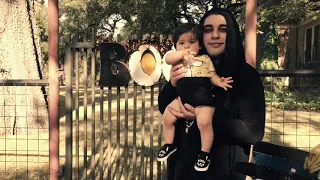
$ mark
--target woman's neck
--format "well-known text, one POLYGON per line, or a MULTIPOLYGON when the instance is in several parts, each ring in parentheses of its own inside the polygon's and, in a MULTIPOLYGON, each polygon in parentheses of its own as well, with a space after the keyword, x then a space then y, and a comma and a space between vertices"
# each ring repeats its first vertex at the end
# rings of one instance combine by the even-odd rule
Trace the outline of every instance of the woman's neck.
POLYGON ((221 55, 213 57, 211 57, 211 58, 213 62, 215 67, 218 67, 219 66, 221 62, 224 57, 224 54, 221 54, 221 55))

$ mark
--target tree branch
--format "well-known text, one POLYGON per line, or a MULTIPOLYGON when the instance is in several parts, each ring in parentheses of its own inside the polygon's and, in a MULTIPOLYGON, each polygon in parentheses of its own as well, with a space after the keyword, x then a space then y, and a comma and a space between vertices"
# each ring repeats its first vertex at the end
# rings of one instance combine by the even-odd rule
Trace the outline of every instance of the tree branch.
POLYGON ((188 22, 194 22, 194 20, 192 16, 186 13, 188 13, 188 8, 187 3, 183 4, 182 7, 183 13, 181 13, 181 16, 187 19, 188 22))
POLYGON ((211 6, 212 4, 213 9, 214 8, 218 7, 217 0, 213 0, 211 6))
POLYGON ((247 2, 243 2, 241 3, 234 3, 227 6, 227 10, 228 9, 231 11, 233 11, 237 8, 245 5, 246 3, 247 2))

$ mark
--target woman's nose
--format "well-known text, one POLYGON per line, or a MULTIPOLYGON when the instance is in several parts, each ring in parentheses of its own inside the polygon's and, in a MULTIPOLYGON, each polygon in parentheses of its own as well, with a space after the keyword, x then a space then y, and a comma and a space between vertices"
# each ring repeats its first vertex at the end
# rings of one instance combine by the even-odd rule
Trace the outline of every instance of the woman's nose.
POLYGON ((220 36, 218 30, 213 30, 211 36, 213 39, 218 39, 220 36))

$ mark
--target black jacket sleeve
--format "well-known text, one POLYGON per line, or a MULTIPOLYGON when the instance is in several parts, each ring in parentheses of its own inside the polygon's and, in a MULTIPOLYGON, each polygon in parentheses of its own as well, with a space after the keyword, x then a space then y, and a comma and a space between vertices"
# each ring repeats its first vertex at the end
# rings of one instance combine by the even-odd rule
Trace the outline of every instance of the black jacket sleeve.
POLYGON ((170 81, 163 87, 163 88, 159 94, 158 99, 158 104, 160 113, 163 114, 165 110, 166 107, 177 97, 176 88, 173 86, 172 85, 170 81))
POLYGON ((242 142, 240 143, 252 144, 256 141, 259 140, 259 141, 263 139, 265 124, 265 104, 264 89, 259 75, 255 70, 253 73, 249 73, 245 78, 238 90, 239 91, 236 96, 239 96, 232 106, 235 107, 234 108, 231 114, 228 109, 220 109, 220 113, 218 109, 217 109, 215 117, 217 117, 213 119, 214 126, 215 136, 222 140, 230 138, 242 142))

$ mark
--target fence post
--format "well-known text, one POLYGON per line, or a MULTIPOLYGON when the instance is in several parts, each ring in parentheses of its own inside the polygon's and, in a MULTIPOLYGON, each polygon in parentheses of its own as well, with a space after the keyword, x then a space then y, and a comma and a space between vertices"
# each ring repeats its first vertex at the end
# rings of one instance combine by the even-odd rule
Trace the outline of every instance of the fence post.
POLYGON ((246 3, 246 9, 245 28, 245 54, 247 63, 251 65, 252 67, 256 68, 256 48, 257 28, 257 0, 247 0, 246 3))
POLYGON ((71 180, 72 178, 72 155, 73 145, 72 147, 73 141, 72 118, 72 80, 73 72, 72 51, 69 47, 66 50, 67 55, 66 56, 65 67, 66 65, 66 83, 65 94, 66 92, 65 99, 65 105, 66 111, 65 109, 66 114, 65 137, 66 150, 65 155, 65 168, 64 173, 65 171, 64 178, 67 180, 71 180))
POLYGON ((58 180, 59 168, 59 79, 58 68, 59 70, 58 59, 59 24, 58 17, 59 11, 58 4, 58 0, 49 0, 48 5, 48 25, 49 47, 49 100, 49 149, 50 147, 49 155, 50 169, 49 176, 50 180, 58 180))

